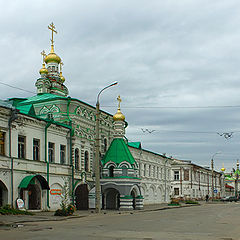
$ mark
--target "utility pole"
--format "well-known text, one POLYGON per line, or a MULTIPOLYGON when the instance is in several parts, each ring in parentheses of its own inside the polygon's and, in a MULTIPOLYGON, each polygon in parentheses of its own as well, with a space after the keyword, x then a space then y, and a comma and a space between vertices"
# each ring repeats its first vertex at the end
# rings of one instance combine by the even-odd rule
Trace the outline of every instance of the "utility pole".
POLYGON ((96 213, 100 213, 101 209, 100 202, 101 191, 100 180, 100 167, 99 163, 100 159, 99 160, 100 140, 99 132, 100 118, 100 105, 99 101, 100 95, 104 90, 108 88, 118 84, 118 82, 115 82, 105 87, 99 92, 97 96, 96 109, 96 134, 95 143, 96 147, 95 156, 95 209, 96 213))
POLYGON ((239 160, 237 160, 237 168, 236 173, 235 188, 235 197, 238 198, 238 186, 239 172, 239 160))
POLYGON ((213 178, 214 170, 214 162, 212 157, 211 162, 212 176, 212 202, 214 198, 214 176, 213 178))

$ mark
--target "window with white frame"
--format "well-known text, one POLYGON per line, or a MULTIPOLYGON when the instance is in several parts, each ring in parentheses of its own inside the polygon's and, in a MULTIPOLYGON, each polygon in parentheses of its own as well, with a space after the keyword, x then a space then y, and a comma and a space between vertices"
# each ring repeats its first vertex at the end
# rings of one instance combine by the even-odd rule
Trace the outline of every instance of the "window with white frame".
POLYGON ((48 145, 48 159, 50 163, 54 163, 55 159, 55 144, 51 142, 49 142, 48 145))
POLYGON ((144 170, 143 175, 146 176, 146 164, 144 164, 144 170))
POLYGON ((84 161, 85 171, 88 172, 89 170, 89 155, 88 151, 85 151, 84 156, 84 161))
POLYGON ((60 145, 60 162, 61 164, 65 164, 66 162, 66 146, 64 145, 60 145))
POLYGON ((104 152, 108 151, 107 150, 107 140, 108 139, 104 138, 104 152))
POLYGON ((38 161, 40 160, 40 141, 39 139, 35 139, 34 137, 33 142, 33 160, 38 161))
POLYGON ((5 132, 0 131, 0 153, 1 155, 5 155, 5 132))
POLYGON ((19 135, 18 138, 18 158, 25 158, 26 144, 26 137, 24 136, 19 135))
POLYGON ((122 165, 122 175, 124 176, 128 176, 128 166, 126 165, 122 165))
POLYGON ((75 150, 75 169, 78 170, 79 170, 79 150, 77 147, 75 150))
POLYGON ((175 196, 179 196, 179 188, 174 188, 174 194, 175 196))
POLYGON ((174 180, 176 181, 180 179, 179 171, 174 171, 174 180))

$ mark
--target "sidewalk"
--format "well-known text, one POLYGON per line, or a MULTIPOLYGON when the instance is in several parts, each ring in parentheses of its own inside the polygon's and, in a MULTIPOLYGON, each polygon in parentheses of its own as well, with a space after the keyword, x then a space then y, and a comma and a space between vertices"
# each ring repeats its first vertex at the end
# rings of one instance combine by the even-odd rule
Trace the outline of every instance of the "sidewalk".
MULTIPOLYGON (((9 225, 9 226, 13 225, 17 227, 17 226, 27 222, 31 222, 50 221, 61 221, 66 220, 72 218, 79 218, 96 215, 95 210, 93 209, 91 210, 83 210, 77 211, 73 214, 75 215, 65 217, 63 216, 54 216, 54 212, 52 211, 47 212, 37 211, 33 211, 34 215, 0 215, 0 227, 3 226, 9 225)), ((158 204, 146 205, 145 204, 144 209, 140 210, 124 211, 112 210, 102 210, 100 214, 102 215, 105 214, 118 214, 133 213, 144 212, 157 211, 161 210, 177 208, 194 206, 198 206, 200 205, 190 204, 185 204, 181 203, 181 206, 167 206, 169 205, 165 203, 163 204, 158 204)))

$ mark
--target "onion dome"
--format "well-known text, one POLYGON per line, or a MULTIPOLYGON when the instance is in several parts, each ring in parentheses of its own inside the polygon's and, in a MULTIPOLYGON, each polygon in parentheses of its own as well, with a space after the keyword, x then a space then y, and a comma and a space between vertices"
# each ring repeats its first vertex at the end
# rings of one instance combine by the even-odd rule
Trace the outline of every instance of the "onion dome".
POLYGON ((224 164, 223 163, 221 170, 223 173, 226 169, 224 168, 224 164))
POLYGON ((45 64, 43 62, 42 67, 39 71, 40 75, 44 74, 48 74, 48 70, 45 68, 45 64))
POLYGON ((113 116, 113 120, 116 121, 125 121, 125 117, 122 113, 120 109, 120 102, 122 101, 120 97, 120 94, 117 99, 119 102, 117 113, 113 116))
POLYGON ((65 78, 62 74, 62 73, 61 71, 59 75, 62 83, 65 82, 65 78))
POLYGON ((50 62, 55 62, 59 64, 61 62, 61 58, 54 52, 54 48, 52 44, 51 46, 51 50, 50 53, 46 56, 44 60, 46 64, 50 62))
POLYGON ((118 109, 116 114, 113 116, 113 120, 116 121, 124 121, 125 120, 125 116, 121 113, 120 109, 118 109))

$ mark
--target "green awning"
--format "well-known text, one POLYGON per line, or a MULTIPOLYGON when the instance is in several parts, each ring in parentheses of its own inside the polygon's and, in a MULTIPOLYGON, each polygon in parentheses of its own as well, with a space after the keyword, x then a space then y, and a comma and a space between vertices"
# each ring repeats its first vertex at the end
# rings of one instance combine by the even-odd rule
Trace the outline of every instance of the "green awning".
POLYGON ((22 179, 21 183, 19 184, 19 188, 24 188, 24 189, 28 188, 29 183, 30 184, 34 184, 34 178, 37 178, 41 185, 42 189, 48 189, 48 190, 50 189, 48 183, 44 177, 40 175, 29 175, 31 176, 26 176, 26 177, 22 179))

